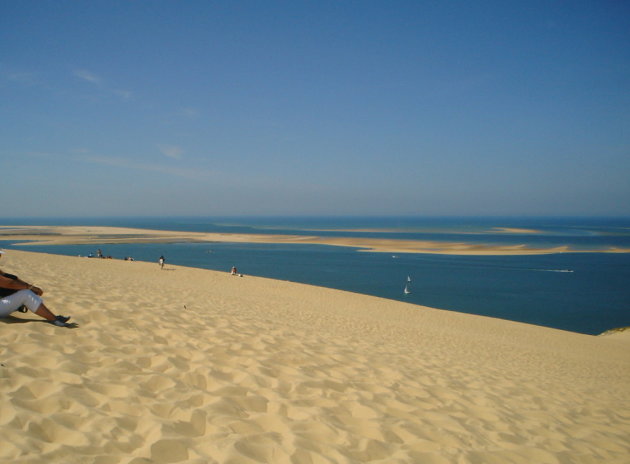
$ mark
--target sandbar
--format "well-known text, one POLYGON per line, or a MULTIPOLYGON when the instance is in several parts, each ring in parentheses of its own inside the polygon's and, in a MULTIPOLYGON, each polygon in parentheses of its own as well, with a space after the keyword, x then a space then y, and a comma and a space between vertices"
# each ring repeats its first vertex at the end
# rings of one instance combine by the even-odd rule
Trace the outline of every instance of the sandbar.
POLYGON ((27 245, 141 243, 216 242, 247 243, 308 244, 353 247, 362 251, 396 253, 418 253, 464 255, 536 255, 573 252, 628 253, 630 249, 613 247, 599 249, 574 249, 567 245, 548 247, 530 247, 524 244, 506 245, 475 243, 463 241, 457 242, 413 240, 355 237, 331 237, 312 235, 257 234, 217 233, 157 230, 114 227, 68 226, 0 226, 0 240, 20 241, 27 245))

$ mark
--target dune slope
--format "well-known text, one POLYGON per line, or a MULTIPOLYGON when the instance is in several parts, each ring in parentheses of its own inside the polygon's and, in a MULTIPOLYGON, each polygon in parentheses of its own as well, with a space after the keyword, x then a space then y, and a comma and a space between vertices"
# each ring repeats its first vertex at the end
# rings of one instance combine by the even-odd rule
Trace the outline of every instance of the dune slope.
POLYGON ((53 311, 72 315, 80 328, 62 329, 40 321, 30 312, 0 321, 0 462, 86 464, 196 463, 626 463, 630 452, 630 340, 623 334, 595 337, 482 317, 437 310, 367 296, 280 281, 168 265, 161 271, 157 264, 81 258, 9 251, 0 263, 2 268, 44 288, 46 302, 53 311))

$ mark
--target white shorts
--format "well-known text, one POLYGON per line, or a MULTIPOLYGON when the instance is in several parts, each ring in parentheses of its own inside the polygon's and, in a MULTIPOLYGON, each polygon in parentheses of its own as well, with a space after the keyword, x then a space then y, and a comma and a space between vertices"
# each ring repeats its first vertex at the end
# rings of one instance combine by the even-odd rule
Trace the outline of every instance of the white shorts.
POLYGON ((0 298, 0 317, 5 317, 17 310, 20 306, 25 305, 31 312, 35 313, 42 303, 43 301, 40 297, 30 290, 21 290, 8 296, 0 298))

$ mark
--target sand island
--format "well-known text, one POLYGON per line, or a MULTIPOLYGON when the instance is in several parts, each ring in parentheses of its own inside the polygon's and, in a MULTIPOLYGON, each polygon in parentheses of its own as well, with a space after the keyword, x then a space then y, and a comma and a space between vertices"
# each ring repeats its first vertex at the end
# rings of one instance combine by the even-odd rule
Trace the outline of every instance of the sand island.
POLYGON ((629 253, 630 249, 611 247, 603 249, 573 249, 567 245, 551 247, 530 247, 524 244, 510 245, 499 245, 462 242, 431 241, 356 237, 333 237, 310 235, 212 233, 200 232, 156 230, 99 226, 0 226, 0 240, 12 240, 26 242, 25 245, 85 244, 152 243, 207 242, 303 244, 312 244, 351 247, 355 247, 362 251, 396 253, 419 253, 469 255, 535 255, 572 252, 596 252, 629 253))

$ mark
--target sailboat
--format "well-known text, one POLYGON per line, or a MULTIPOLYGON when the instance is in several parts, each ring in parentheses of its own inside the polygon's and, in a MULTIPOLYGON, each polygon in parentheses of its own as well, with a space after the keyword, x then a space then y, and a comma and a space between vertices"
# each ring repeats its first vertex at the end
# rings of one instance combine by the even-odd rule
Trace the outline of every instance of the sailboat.
POLYGON ((411 293, 410 286, 411 280, 410 276, 407 276, 407 282, 404 288, 403 293, 405 294, 409 294, 411 293))

